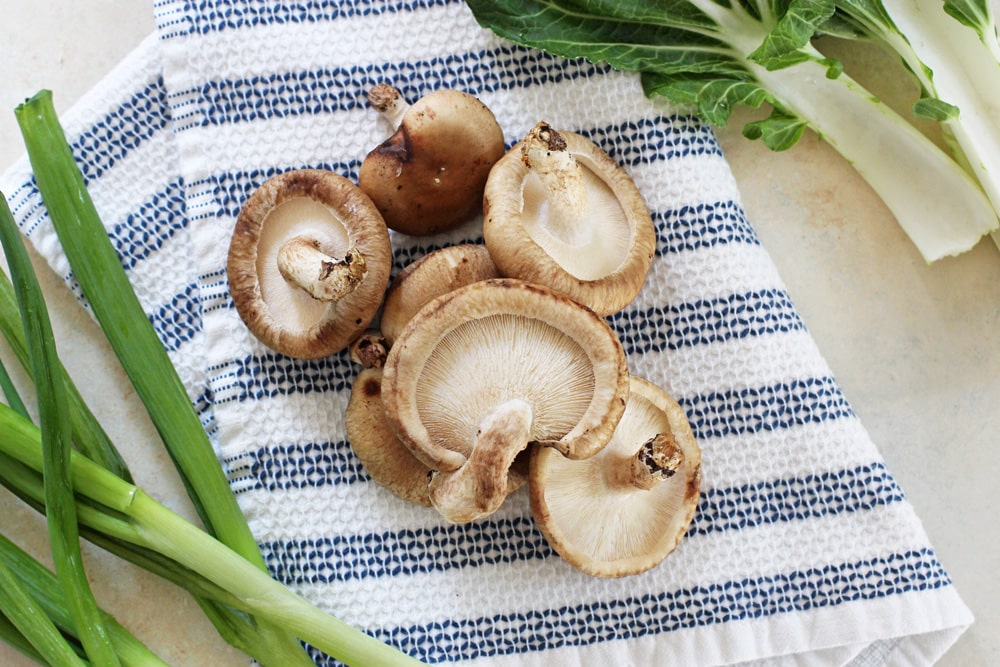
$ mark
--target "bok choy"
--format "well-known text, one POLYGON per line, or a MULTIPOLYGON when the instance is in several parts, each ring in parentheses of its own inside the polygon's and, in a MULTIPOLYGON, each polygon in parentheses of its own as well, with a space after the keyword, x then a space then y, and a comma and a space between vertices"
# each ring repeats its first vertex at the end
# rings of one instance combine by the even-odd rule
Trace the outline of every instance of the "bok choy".
POLYGON ((794 145, 807 127, 815 131, 850 162, 882 198, 927 262, 964 252, 1000 226, 1000 48, 988 0, 624 0, 468 0, 478 23, 511 41, 562 56, 604 62, 617 69, 639 72, 645 92, 691 107, 706 123, 725 126, 735 106, 772 107, 769 117, 747 123, 742 133, 778 151, 794 145), (813 38, 824 35, 878 42, 895 51, 920 86, 921 97, 913 106, 914 117, 941 122, 952 149, 945 151, 846 74, 841 63, 818 51, 813 38))

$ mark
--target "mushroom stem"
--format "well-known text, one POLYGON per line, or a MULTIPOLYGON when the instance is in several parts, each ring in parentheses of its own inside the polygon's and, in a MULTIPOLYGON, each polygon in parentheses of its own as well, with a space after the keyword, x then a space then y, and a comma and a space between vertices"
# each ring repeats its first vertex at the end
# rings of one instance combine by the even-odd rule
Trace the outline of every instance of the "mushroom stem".
POLYGON ((588 207, 588 194, 584 179, 584 170, 568 147, 565 138, 543 120, 531 130, 523 141, 521 155, 524 165, 539 178, 544 187, 548 207, 551 233, 558 238, 575 245, 590 241, 592 236, 591 226, 585 224, 588 207))
POLYGON ((655 435, 643 443, 633 456, 622 460, 618 465, 609 467, 608 473, 611 484, 620 488, 634 488, 648 490, 674 475, 684 463, 683 451, 671 433, 667 432, 655 435))
POLYGON ((334 259, 320 250, 318 241, 304 236, 299 236, 286 241, 279 250, 277 260, 279 271, 286 281, 302 289, 315 299, 328 302, 340 300, 355 290, 364 279, 367 273, 365 258, 356 247, 352 247, 342 259, 334 259))
POLYGON ((384 365, 388 354, 389 344, 379 330, 368 330, 356 339, 350 346, 350 356, 351 360, 367 369, 381 369, 384 365))
POLYGON ((370 90, 367 95, 370 104, 389 122, 394 130, 399 127, 406 112, 410 106, 397 88, 385 83, 378 83, 370 90))
POLYGON ((466 523, 493 513, 500 507, 508 493, 508 472, 517 454, 524 450, 528 443, 533 414, 531 406, 523 400, 513 399, 499 405, 480 424, 475 444, 466 462, 454 472, 436 472, 429 486, 431 503, 446 519, 454 523, 466 523))

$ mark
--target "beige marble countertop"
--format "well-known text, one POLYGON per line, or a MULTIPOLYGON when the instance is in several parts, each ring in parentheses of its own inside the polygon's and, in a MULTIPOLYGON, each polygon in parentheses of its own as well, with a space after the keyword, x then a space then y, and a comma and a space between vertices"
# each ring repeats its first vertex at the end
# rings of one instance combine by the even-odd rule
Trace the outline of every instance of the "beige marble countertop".
MULTIPOLYGON (((926 527, 939 556, 977 620, 939 664, 949 667, 1000 663, 1000 525, 995 518, 999 499, 992 494, 1000 475, 1000 250, 987 240, 963 256, 928 266, 919 256, 875 194, 837 154, 811 134, 787 153, 775 154, 742 138, 736 122, 718 134, 743 195, 745 208, 776 263, 801 314, 843 388, 926 527)), ((154 29, 150 3, 139 0, 51 0, 43 3, 6 3, 0 36, 0 169, 19 157, 23 149, 12 111, 17 102, 44 87, 54 90, 57 109, 66 109, 154 29)), ((154 435, 97 329, 50 271, 41 271, 63 358, 86 396, 137 470, 140 484, 184 513, 191 513, 165 456, 150 458, 138 444, 154 435)), ((247 660, 221 642, 190 599, 169 585, 88 547, 86 552, 101 603, 169 662, 178 665, 246 665, 247 660)), ((42 519, 0 490, 4 533, 11 536, 32 535, 21 546, 43 554, 45 537, 42 519)), ((33 665, 6 645, 0 645, 0 665, 33 665)), ((872 74, 872 84, 901 95, 896 76, 872 74)), ((869 52, 862 55, 871 73, 883 72, 885 63, 869 52)))

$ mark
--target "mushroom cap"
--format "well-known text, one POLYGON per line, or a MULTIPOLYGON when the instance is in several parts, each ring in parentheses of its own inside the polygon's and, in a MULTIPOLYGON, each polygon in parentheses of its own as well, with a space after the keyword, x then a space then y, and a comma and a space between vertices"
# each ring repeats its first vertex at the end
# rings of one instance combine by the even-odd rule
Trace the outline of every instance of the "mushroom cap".
POLYGON ((388 345, 392 344, 408 321, 429 301, 460 287, 482 280, 500 277, 485 246, 474 244, 459 244, 442 248, 422 256, 402 269, 392 281, 385 296, 380 322, 380 329, 388 345))
POLYGON ((546 287, 510 279, 479 281, 432 300, 411 319, 391 348, 384 368, 382 394, 388 419, 404 444, 430 467, 445 471, 458 469, 467 461, 481 422, 501 404, 517 398, 529 403, 533 412, 529 441, 550 445, 573 457, 587 457, 604 447, 624 409, 629 387, 626 359, 621 344, 606 322, 584 306, 546 287))
POLYGON ((503 275, 545 285, 569 295, 604 316, 619 311, 632 301, 642 288, 655 251, 655 231, 645 200, 627 173, 606 153, 583 135, 561 130, 567 149, 583 168, 583 179, 588 195, 588 213, 585 224, 571 236, 553 227, 543 184, 522 159, 522 140, 494 165, 484 191, 484 238, 493 260, 503 275))
POLYGON ((280 353, 297 358, 319 358, 342 350, 369 325, 380 306, 391 270, 391 248, 387 227, 371 200, 349 180, 333 172, 317 169, 301 169, 282 173, 266 181, 250 196, 239 214, 230 243, 227 268, 230 291, 237 311, 252 333, 266 345, 280 353), (354 291, 337 301, 319 301, 284 279, 278 268, 278 251, 286 240, 305 235, 317 241, 321 251, 333 258, 345 257, 351 248, 356 248, 365 258, 366 275, 354 291))
POLYGON ((642 572, 656 566, 673 551, 683 536, 694 515, 700 491, 701 473, 701 453, 683 409, 664 391, 648 381, 633 376, 627 408, 609 444, 592 458, 573 461, 550 449, 538 448, 532 452, 529 477, 530 500, 534 518, 553 549, 572 565, 589 574, 601 577, 618 577, 642 572), (617 483, 614 472, 627 465, 646 441, 665 431, 670 432, 684 459, 672 476, 648 489, 617 483))
POLYGON ((421 463, 399 440, 386 419, 381 396, 382 371, 378 368, 368 368, 361 371, 356 377, 345 414, 345 425, 348 441, 363 467, 373 480, 398 497, 417 504, 430 506, 429 487, 431 470, 421 463))
POLYGON ((491 167, 505 152, 503 133, 490 109, 475 97, 457 90, 441 89, 427 94, 410 106, 395 133, 366 156, 359 170, 359 185, 373 200, 391 229, 411 235, 427 235, 449 230, 471 218, 481 210, 483 190, 491 167))

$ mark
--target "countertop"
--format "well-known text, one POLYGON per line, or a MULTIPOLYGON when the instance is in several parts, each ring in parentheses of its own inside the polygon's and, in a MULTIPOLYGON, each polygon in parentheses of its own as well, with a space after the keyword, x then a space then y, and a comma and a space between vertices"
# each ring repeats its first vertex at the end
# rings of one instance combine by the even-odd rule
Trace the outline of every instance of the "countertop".
MULTIPOLYGON (((718 136, 741 190, 746 211, 774 260, 803 318, 851 402, 925 526, 941 560, 977 620, 939 663, 943 667, 1000 664, 1000 524, 995 519, 998 502, 993 493, 1000 469, 996 447, 1000 430, 1000 250, 987 239, 969 253, 927 266, 877 196, 842 158, 811 133, 791 150, 776 154, 740 135, 740 121, 752 114, 741 112, 718 136)), ((66 109, 154 29, 151 3, 133 0, 52 0, 44 3, 8 3, 0 33, 0 169, 14 162, 24 152, 12 110, 19 101, 44 87, 54 90, 57 109, 66 109)), ((138 483, 183 513, 192 514, 165 455, 150 456, 140 443, 155 435, 96 327, 46 265, 35 257, 47 295, 61 355, 91 405, 137 470, 138 483)), ((88 546, 85 551, 100 602, 170 663, 180 665, 246 665, 248 660, 220 641, 187 594, 88 546)), ((3 531, 32 552, 45 553, 44 522, 5 491, 0 491, 3 531)), ((910 92, 885 57, 871 49, 838 53, 864 67, 870 86, 888 98, 905 99, 910 92)), ((0 645, 0 665, 33 664, 5 645, 0 645)))

